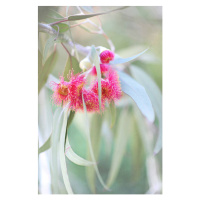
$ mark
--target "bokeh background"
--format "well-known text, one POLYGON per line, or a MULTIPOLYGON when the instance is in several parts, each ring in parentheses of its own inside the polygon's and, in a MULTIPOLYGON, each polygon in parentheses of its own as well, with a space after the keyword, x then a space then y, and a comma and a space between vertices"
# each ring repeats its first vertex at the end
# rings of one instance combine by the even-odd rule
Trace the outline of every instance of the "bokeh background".
MULTIPOLYGON (((158 119, 156 119, 154 124, 149 124, 140 113, 132 100, 125 95, 116 105, 116 121, 114 126, 110 128, 110 113, 108 108, 102 116, 95 114, 89 114, 91 135, 96 158, 98 161, 99 170, 105 182, 111 175, 113 170, 114 175, 112 175, 113 180, 110 187, 111 191, 106 191, 100 184, 92 167, 87 167, 79 166, 66 159, 70 181, 74 193, 83 194, 88 194, 92 193, 101 194, 144 194, 148 193, 157 194, 162 194, 162 150, 154 156, 153 150, 158 136, 158 119)), ((148 51, 130 64, 141 69, 149 75, 162 93, 162 7, 148 6, 150 7, 131 7, 89 19, 97 25, 100 19, 103 30, 112 42, 115 47, 115 52, 125 58, 136 54, 149 47, 148 51)), ((47 139, 52 131, 53 117, 56 107, 51 100, 52 91, 47 86, 47 82, 39 94, 38 100, 39 146, 41 146, 47 139)), ((52 170, 50 166, 51 158, 51 149, 39 154, 38 171, 38 190, 40 194, 47 194, 58 193, 63 194, 67 193, 63 183, 61 174, 59 172, 57 188, 53 188, 51 182, 51 176, 52 170)), ((68 131, 69 138, 72 149, 83 158, 90 159, 86 137, 84 119, 84 114, 81 112, 77 112, 71 125, 68 131)), ((65 33, 69 37, 73 36, 73 41, 84 46, 89 46, 93 45, 98 46, 110 47, 105 37, 101 34, 90 33, 79 27, 79 25, 71 28, 71 34, 65 33)), ((56 11, 63 16, 73 15, 80 12, 76 7, 38 7, 38 22, 44 23, 48 23, 50 13, 49 9, 56 11)), ((63 73, 68 57, 67 53, 61 45, 57 43, 56 48, 58 54, 58 58, 51 74, 57 78, 63 73)), ((38 33, 38 48, 42 54, 47 40, 50 36, 46 33, 38 33)), ((101 12, 117 8, 118 7, 98 7, 95 6, 91 8, 94 13, 101 12)), ((95 31, 95 27, 88 24, 83 25, 95 31)), ((77 22, 70 22, 70 26, 83 21, 85 20, 81 20, 77 22)), ((79 54, 79 62, 85 55, 79 54)), ((53 47, 49 49, 48 56, 52 53, 53 47)), ((88 14, 87 10, 81 9, 84 13, 88 14)), ((74 51, 69 46, 70 52, 74 51)), ((126 72, 132 74, 128 71, 126 72)))

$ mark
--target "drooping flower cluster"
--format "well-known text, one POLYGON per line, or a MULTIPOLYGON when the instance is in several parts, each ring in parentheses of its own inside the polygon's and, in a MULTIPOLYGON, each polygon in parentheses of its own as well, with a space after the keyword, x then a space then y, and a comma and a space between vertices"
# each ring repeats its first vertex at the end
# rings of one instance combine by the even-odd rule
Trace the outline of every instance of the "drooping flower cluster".
MULTIPOLYGON (((60 83, 52 83, 54 93, 53 94, 53 99, 55 104, 57 105, 69 103, 70 110, 83 110, 83 102, 82 97, 83 95, 86 106, 88 112, 99 112, 100 110, 99 105, 98 86, 97 73, 94 65, 90 73, 94 78, 91 85, 87 88, 85 87, 87 82, 86 79, 85 74, 78 74, 74 75, 72 70, 70 74, 69 82, 65 81, 63 76, 60 77, 60 83)), ((109 103, 113 100, 114 101, 118 100, 122 94, 118 76, 117 72, 111 68, 111 66, 105 63, 100 64, 101 76, 102 76, 101 81, 101 89, 102 93, 101 98, 101 110, 104 110, 105 106, 105 102, 108 101, 109 103)), ((100 60, 111 60, 115 57, 113 53, 108 53, 106 49, 106 53, 102 52, 100 55, 100 60), (110 59, 110 55, 113 57, 110 59), (106 55, 108 55, 106 59, 106 55)))

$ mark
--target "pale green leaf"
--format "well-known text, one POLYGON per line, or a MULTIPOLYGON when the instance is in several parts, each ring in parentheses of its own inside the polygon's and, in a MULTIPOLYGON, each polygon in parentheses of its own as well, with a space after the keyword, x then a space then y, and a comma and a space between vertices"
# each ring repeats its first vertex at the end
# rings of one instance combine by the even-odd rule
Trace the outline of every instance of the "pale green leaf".
POLYGON ((91 58, 93 62, 94 66, 95 65, 97 73, 98 85, 98 89, 99 105, 101 111, 101 94, 102 96, 101 91, 101 76, 100 63, 98 54, 94 46, 92 46, 91 49, 91 58))
POLYGON ((78 165, 83 166, 89 166, 94 164, 96 164, 92 162, 85 159, 84 159, 76 154, 72 149, 70 145, 68 137, 67 137, 66 141, 65 154, 70 161, 78 165))
POLYGON ((121 71, 118 71, 119 77, 119 78, 121 85, 122 91, 128 95, 133 99, 140 110, 145 117, 151 122, 153 122, 155 118, 155 116, 153 108, 150 100, 146 92, 145 88, 138 83, 131 77, 127 74, 121 71))
POLYGON ((157 117, 158 117, 159 127, 159 134, 154 151, 156 153, 158 153, 162 147, 162 95, 160 90, 152 78, 140 68, 132 65, 130 69, 136 80, 144 86, 151 101, 157 117))
POLYGON ((122 58, 119 56, 115 56, 114 60, 109 63, 112 64, 120 64, 132 61, 141 55, 145 53, 148 49, 145 49, 145 50, 138 54, 128 58, 122 58))
POLYGON ((55 41, 55 36, 53 36, 49 38, 46 42, 43 53, 43 63, 45 63, 46 59, 47 56, 50 48, 54 45, 55 41))
POLYGON ((44 65, 40 71, 40 74, 38 74, 38 93, 39 93, 42 87, 43 87, 47 80, 49 75, 52 71, 54 67, 58 57, 58 54, 55 50, 48 58, 44 65))
POLYGON ((39 148, 38 153, 39 154, 47 150, 51 147, 51 134, 49 137, 43 145, 39 148))
POLYGON ((116 118, 116 109, 114 101, 111 101, 110 105, 109 103, 111 117, 111 128, 114 126, 116 118))
MULTIPOLYGON (((101 138, 101 134, 102 120, 102 116, 96 113, 92 114, 90 130, 91 134, 91 141, 93 149, 95 160, 98 160, 100 150, 101 138)), ((86 174, 90 189, 94 194, 96 190, 95 185, 96 176, 95 175, 95 170, 93 166, 86 168, 86 174)), ((90 150, 88 148, 87 159, 91 160, 90 150)))
POLYGON ((125 7, 120 7, 116 9, 111 10, 99 13, 95 13, 86 15, 79 15, 81 14, 77 15, 69 16, 68 19, 68 21, 80 20, 93 17, 96 16, 111 13, 109 12, 114 12, 115 11, 124 9, 128 7, 129 6, 123 6, 125 7))
POLYGON ((64 111, 64 117, 61 131, 59 147, 60 158, 60 162, 61 170, 65 186, 68 193, 69 194, 73 194, 73 193, 69 180, 67 169, 65 157, 65 138, 67 122, 67 116, 69 111, 67 107, 67 109, 68 110, 64 111))
MULTIPOLYGON (((92 160, 92 162, 96 163, 96 161, 92 146, 91 140, 90 136, 89 123, 87 112, 86 106, 83 95, 82 93, 83 106, 85 115, 85 122, 86 128, 87 138, 89 146, 90 153, 92 160)), ((97 165, 94 165, 94 168, 96 172, 98 178, 103 187, 107 190, 109 190, 109 189, 104 182, 99 172, 97 165)))
POLYGON ((77 60, 74 56, 69 56, 67 60, 67 61, 64 71, 64 79, 65 81, 69 81, 68 76, 71 70, 73 69, 73 73, 76 74, 81 72, 82 71, 80 67, 79 68, 79 64, 77 60))
POLYGON ((60 135, 62 123, 63 123, 63 110, 60 106, 59 108, 57 108, 54 114, 53 119, 53 127, 51 139, 51 166, 51 180, 53 193, 59 193, 58 181, 59 171, 58 164, 57 166, 58 160, 58 148, 60 135))
POLYGON ((111 167, 109 173, 107 181, 107 186, 110 187, 114 182, 116 178, 120 168, 122 160, 124 156, 130 132, 130 126, 128 125, 131 121, 129 120, 131 119, 130 116, 126 110, 123 110, 120 116, 119 122, 117 130, 117 135, 115 143, 113 155, 111 163, 111 167))
POLYGON ((56 25, 51 26, 57 31, 58 31, 58 26, 59 28, 59 33, 63 33, 69 30, 69 25, 68 25, 64 23, 60 23, 56 25))

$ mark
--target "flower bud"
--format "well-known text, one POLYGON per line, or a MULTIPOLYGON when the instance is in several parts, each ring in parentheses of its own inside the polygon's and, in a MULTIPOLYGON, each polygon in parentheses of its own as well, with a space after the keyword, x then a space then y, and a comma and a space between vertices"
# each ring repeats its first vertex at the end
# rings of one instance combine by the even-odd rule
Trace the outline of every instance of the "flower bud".
POLYGON ((90 61, 88 57, 84 58, 79 64, 80 68, 84 71, 86 71, 92 67, 92 63, 90 61))

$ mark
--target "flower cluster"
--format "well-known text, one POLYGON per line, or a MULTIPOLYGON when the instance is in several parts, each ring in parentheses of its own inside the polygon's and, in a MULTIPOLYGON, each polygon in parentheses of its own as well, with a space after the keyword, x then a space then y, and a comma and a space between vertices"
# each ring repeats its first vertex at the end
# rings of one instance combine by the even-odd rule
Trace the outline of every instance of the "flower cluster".
MULTIPOLYGON (((78 74, 74 75, 72 70, 70 74, 69 82, 65 81, 63 76, 60 77, 60 83, 52 82, 53 92, 54 90, 53 97, 54 103, 57 105, 69 103, 69 108, 76 111, 79 110, 83 110, 83 102, 82 97, 83 95, 86 106, 88 112, 99 112, 100 110, 99 106, 98 89, 98 84, 96 68, 94 65, 90 73, 94 78, 91 85, 86 89, 86 78, 85 74, 78 74)), ((105 63, 105 60, 108 64, 110 60, 114 59, 114 55, 111 51, 107 50, 100 54, 100 59, 102 63, 100 67, 102 77, 101 80, 101 89, 102 93, 101 104, 101 109, 104 110, 106 100, 109 102, 118 100, 122 94, 120 85, 118 75, 116 71, 112 69, 110 65, 105 63)))

